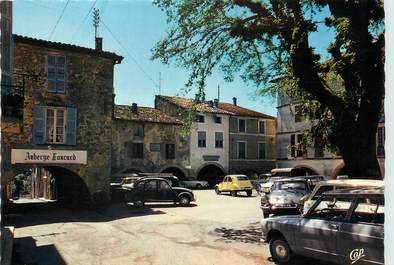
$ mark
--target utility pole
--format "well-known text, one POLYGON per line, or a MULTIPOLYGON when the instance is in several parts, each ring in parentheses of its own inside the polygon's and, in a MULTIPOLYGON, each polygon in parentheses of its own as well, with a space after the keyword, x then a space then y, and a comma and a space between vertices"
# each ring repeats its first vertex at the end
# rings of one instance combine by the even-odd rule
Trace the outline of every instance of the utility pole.
POLYGON ((220 87, 218 84, 217 91, 217 98, 219 102, 220 100, 220 87))
POLYGON ((95 8, 93 12, 93 25, 95 29, 95 38, 97 38, 97 32, 99 25, 100 18, 99 15, 99 9, 97 9, 95 8))
POLYGON ((159 95, 161 95, 161 72, 159 72, 159 88, 158 86, 159 91, 159 95))

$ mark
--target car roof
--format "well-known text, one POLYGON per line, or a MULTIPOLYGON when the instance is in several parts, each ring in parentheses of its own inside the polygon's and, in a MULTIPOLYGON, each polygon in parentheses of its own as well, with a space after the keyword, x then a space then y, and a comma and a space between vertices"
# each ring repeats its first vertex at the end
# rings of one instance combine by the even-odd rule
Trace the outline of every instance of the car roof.
POLYGON ((242 176, 244 177, 247 177, 247 175, 239 174, 235 175, 227 175, 227 177, 232 177, 230 178, 242 176))
POLYGON ((287 173, 292 172, 290 171, 294 168, 274 168, 276 169, 272 169, 271 172, 272 173, 287 173))
POLYGON ((295 182, 306 182, 307 180, 303 178, 293 177, 291 178, 283 178, 275 180, 274 182, 290 182, 288 181, 295 182))
POLYGON ((168 180, 164 178, 154 177, 140 177, 142 178, 138 179, 138 181, 151 180, 163 180, 167 182, 168 182, 168 180))
POLYGON ((359 179, 336 179, 334 180, 328 180, 319 182, 318 185, 323 186, 369 186, 380 187, 384 187, 384 181, 382 180, 359 179))
POLYGON ((328 191, 323 193, 323 195, 343 195, 347 196, 368 195, 384 195, 384 188, 382 187, 378 187, 380 188, 354 188, 344 189, 334 190, 328 191))

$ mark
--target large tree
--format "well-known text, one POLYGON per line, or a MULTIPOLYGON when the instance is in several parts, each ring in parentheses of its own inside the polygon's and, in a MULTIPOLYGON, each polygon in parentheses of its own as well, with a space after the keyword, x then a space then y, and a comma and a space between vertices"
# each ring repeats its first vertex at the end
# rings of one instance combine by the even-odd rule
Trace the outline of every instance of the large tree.
POLYGON ((345 163, 345 169, 352 178, 382 178, 376 156, 376 135, 377 125, 383 109, 384 85, 384 14, 383 1, 376 0, 224 0, 155 0, 154 4, 160 7, 167 15, 169 28, 166 36, 156 46, 153 51, 153 59, 160 59, 165 63, 174 63, 178 66, 187 68, 190 72, 187 86, 197 86, 202 95, 206 78, 219 68, 230 82, 235 74, 239 74, 246 82, 254 84, 262 94, 275 94, 279 92, 302 101, 306 110, 313 110, 318 121, 314 129, 314 133, 331 145, 339 149, 345 163), (324 54, 317 54, 315 47, 311 47, 310 36, 319 29, 332 29, 333 37, 324 54))

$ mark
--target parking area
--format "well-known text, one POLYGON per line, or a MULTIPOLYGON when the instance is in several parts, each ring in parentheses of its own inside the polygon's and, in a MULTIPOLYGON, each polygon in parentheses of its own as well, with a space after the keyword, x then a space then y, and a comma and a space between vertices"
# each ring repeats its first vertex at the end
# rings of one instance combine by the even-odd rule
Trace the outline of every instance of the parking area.
POLYGON ((181 207, 170 204, 148 204, 142 208, 136 208, 132 205, 114 204, 95 210, 84 210, 78 211, 59 208, 55 205, 49 204, 26 206, 22 204, 8 212, 6 222, 15 226, 14 264, 99 264, 178 265, 233 264, 254 265, 272 264, 267 246, 260 241, 260 219, 262 215, 260 209, 260 197, 254 193, 251 197, 241 194, 235 198, 225 194, 218 195, 212 190, 196 190, 197 202, 188 207, 181 207))

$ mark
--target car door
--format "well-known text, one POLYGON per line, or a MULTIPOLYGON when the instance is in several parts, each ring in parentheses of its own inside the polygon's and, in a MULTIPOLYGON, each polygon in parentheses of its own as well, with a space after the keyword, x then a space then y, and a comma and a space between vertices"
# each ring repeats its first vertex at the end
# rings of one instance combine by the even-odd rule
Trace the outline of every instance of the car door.
POLYGON ((175 197, 173 196, 175 196, 174 192, 168 182, 164 180, 158 180, 158 195, 157 199, 160 201, 174 201, 175 197))
POLYGON ((384 201, 383 196, 379 197, 375 197, 359 198, 349 220, 341 226, 340 234, 338 234, 339 239, 339 253, 342 264, 384 264, 384 201))
POLYGON ((146 180, 144 194, 145 201, 154 201, 158 200, 158 185, 157 180, 148 180, 147 182, 146 180))
POLYGON ((346 217, 351 205, 351 198, 336 198, 328 196, 320 199, 313 205, 311 209, 300 222, 299 231, 299 235, 296 239, 297 245, 301 253, 307 256, 331 262, 338 262, 337 247, 338 249, 337 234, 340 229, 342 222, 346 217))

